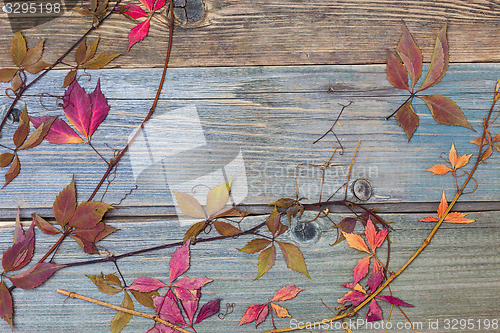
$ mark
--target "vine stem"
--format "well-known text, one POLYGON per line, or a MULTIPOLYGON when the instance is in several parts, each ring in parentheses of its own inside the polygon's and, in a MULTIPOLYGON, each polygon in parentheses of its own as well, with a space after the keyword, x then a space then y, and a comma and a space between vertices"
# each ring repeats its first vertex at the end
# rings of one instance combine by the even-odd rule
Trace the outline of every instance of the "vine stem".
MULTIPOLYGON (((463 193, 464 190, 472 178, 474 173, 481 162, 483 144, 479 146, 477 159, 471 171, 461 187, 457 191, 452 201, 449 205, 447 209, 418 249, 416 251, 398 271, 390 275, 387 279, 377 290, 372 293, 361 303, 356 307, 346 312, 331 318, 326 319, 305 325, 302 325, 292 328, 273 329, 265 333, 279 333, 305 329, 312 326, 312 327, 321 326, 328 323, 356 315, 358 311, 370 302, 395 279, 405 271, 406 269, 420 254, 430 243, 447 216, 463 193)), ((495 105, 498 99, 500 99, 500 94, 497 94, 494 98, 490 109, 486 118, 483 123, 483 130, 481 138, 484 140, 491 116, 495 105)))
POLYGON ((167 51, 162 74, 155 98, 151 107, 148 113, 132 137, 125 146, 116 157, 110 162, 106 171, 88 200, 89 201, 93 199, 108 176, 118 163, 120 159, 121 159, 137 136, 144 127, 146 122, 150 119, 154 112, 158 102, 164 83, 166 77, 166 73, 171 53, 172 46, 172 42, 174 23, 174 13, 173 9, 174 7, 173 0, 170 0, 170 14, 169 37, 167 51))
MULTIPOLYGON (((128 149, 132 141, 133 141, 145 124, 151 117, 156 107, 165 79, 171 52, 173 32, 174 20, 173 10, 171 10, 169 33, 169 38, 166 58, 162 75, 153 104, 150 109, 147 115, 132 138, 114 159, 108 163, 108 167, 92 194, 87 201, 91 201, 97 193, 100 188, 113 169, 118 163, 128 149)), ((47 259, 52 253, 58 249, 60 245, 69 234, 69 232, 64 232, 58 240, 39 261, 39 263, 47 259)), ((73 48, 89 33, 94 29, 90 29, 73 47, 73 48)), ((72 49, 70 49, 57 61, 61 61, 72 49)), ((109 16, 116 6, 122 0, 118 0, 113 8, 113 9, 105 18, 109 16)), ((170 0, 170 5, 173 9, 173 0, 170 0)), ((49 70, 55 66, 55 64, 48 69, 49 70)))
POLYGON ((62 63, 68 54, 72 51, 92 32, 109 17, 114 13, 115 9, 122 0, 117 0, 110 12, 105 16, 101 20, 95 24, 93 24, 72 46, 51 65, 47 68, 27 85, 23 85, 17 93, 16 96, 4 116, 0 124, 0 132, 2 129, 6 122, 8 116, 17 103, 21 98, 26 90, 27 90, 42 78, 48 73, 56 66, 62 63))
POLYGON ((70 298, 75 298, 109 308, 136 316, 138 316, 153 320, 153 321, 161 323, 172 328, 173 329, 183 333, 192 333, 188 331, 169 322, 162 319, 158 316, 144 313, 129 309, 109 303, 105 302, 82 295, 73 292, 69 292, 65 290, 57 289, 57 293, 64 295, 70 298))

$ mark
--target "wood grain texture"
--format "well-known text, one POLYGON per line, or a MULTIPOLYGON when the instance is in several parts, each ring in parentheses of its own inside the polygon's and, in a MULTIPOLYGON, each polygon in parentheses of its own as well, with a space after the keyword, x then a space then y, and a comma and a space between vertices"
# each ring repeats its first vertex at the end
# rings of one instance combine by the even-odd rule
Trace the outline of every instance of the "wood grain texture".
MULTIPOLYGON (((440 154, 448 152, 453 140, 459 154, 474 153, 477 148, 468 142, 480 135, 468 129, 438 125, 422 102, 415 102, 416 111, 421 115, 420 126, 410 143, 395 120, 383 120, 406 99, 397 89, 392 88, 385 78, 385 65, 339 66, 213 68, 172 69, 150 128, 146 130, 149 145, 132 149, 121 162, 116 177, 104 200, 116 204, 137 184, 139 188, 123 201, 123 205, 138 208, 156 207, 155 214, 171 214, 173 201, 170 191, 174 183, 214 172, 226 165, 241 151, 244 167, 235 179, 246 182, 232 188, 246 193, 245 204, 265 204, 282 197, 295 197, 295 178, 299 186, 300 195, 314 202, 319 196, 321 173, 314 167, 295 167, 304 162, 322 164, 328 160, 335 144, 334 136, 330 136, 316 144, 311 144, 329 128, 340 110, 339 103, 353 102, 340 119, 343 126, 335 130, 346 150, 345 154, 336 156, 326 174, 324 193, 329 195, 345 182, 356 143, 361 142, 354 164, 351 181, 361 178, 369 180, 374 193, 367 203, 402 203, 439 201, 443 187, 451 200, 454 185, 450 176, 438 177, 424 171, 434 164, 441 163, 440 154), (188 118, 179 120, 180 114, 188 118)), ((87 199, 107 167, 85 144, 56 146, 45 142, 35 150, 20 152, 22 170, 19 177, 0 192, 0 208, 10 209, 9 218, 14 216, 16 208, 50 208, 57 193, 75 176, 80 200, 87 199)), ((110 114, 93 137, 93 143, 109 159, 113 152, 104 145, 122 148, 150 107, 160 70, 144 70, 113 70, 93 72, 91 83, 82 78, 81 82, 90 92, 100 76, 103 94, 108 97, 111 108, 110 114)), ((496 64, 470 65, 452 65, 442 83, 430 89, 429 93, 440 93, 455 99, 473 125, 477 130, 490 105, 491 92, 498 76, 500 66, 496 64)), ((497 153, 488 164, 481 166, 476 176, 480 186, 473 196, 463 196, 464 201, 499 201, 497 153)), ((38 85, 31 93, 51 91, 60 84, 65 73, 57 71, 38 85)), ((38 96, 26 100, 31 115, 63 115, 62 110, 46 111, 40 106, 38 96)), ((11 146, 11 136, 16 127, 12 124, 5 128, 0 143, 11 146)), ((44 106, 55 107, 55 100, 43 98, 44 106)), ((199 180, 196 184, 215 185, 199 180)), ((0 102, 5 105, 9 102, 4 97, 0 102)), ((491 133, 499 132, 495 124, 491 133)), ((189 193, 190 187, 181 190, 189 193)))
MULTIPOLYGON (((498 31, 500 23, 500 2, 494 1, 476 0, 472 1, 454 0, 441 1, 345 0, 340 1, 304 0, 290 2, 279 0, 205 0, 206 15, 199 27, 187 26, 178 26, 176 30, 171 65, 175 67, 321 64, 352 64, 385 63, 387 50, 394 49, 399 39, 401 18, 405 20, 417 42, 423 50, 425 62, 430 60, 436 34, 445 22, 449 23, 450 58, 451 62, 495 62, 500 60, 500 48, 494 32, 498 31)), ((120 68, 159 67, 163 65, 167 41, 167 29, 157 22, 152 26, 149 37, 127 53, 128 42, 127 35, 134 23, 121 17, 114 17, 100 27, 94 35, 103 37, 99 51, 125 53, 111 64, 120 68)), ((31 46, 46 36, 46 61, 53 61, 90 27, 90 20, 68 13, 52 21, 23 31, 31 46)), ((12 31, 6 13, 0 12, 0 68, 10 65, 8 48, 12 37, 12 31)), ((27 24, 36 19, 36 14, 26 17, 27 24)), ((68 63, 73 63, 72 54, 68 63)))
MULTIPOLYGON (((282 286, 293 284, 306 290, 294 299, 280 304, 288 308, 292 317, 303 322, 331 317, 331 313, 320 303, 322 298, 331 308, 336 306, 336 301, 347 291, 339 285, 352 279, 352 269, 362 254, 343 245, 330 247, 337 234, 328 220, 318 220, 316 224, 320 235, 315 241, 299 242, 289 231, 282 240, 294 242, 304 253, 312 280, 287 269, 282 257, 278 254, 276 267, 257 281, 251 281, 257 274, 257 255, 248 255, 236 250, 246 244, 250 237, 196 245, 191 250, 192 265, 187 275, 191 277, 207 276, 215 281, 204 287, 203 301, 223 297, 221 304, 235 303, 234 312, 222 320, 213 317, 200 325, 198 332, 261 332, 271 328, 269 319, 256 330, 252 324, 239 327, 238 322, 248 305, 266 301, 282 286)), ((500 234, 498 226, 499 211, 469 214, 478 222, 468 225, 444 225, 426 250, 392 286, 393 294, 416 306, 405 311, 414 323, 421 322, 426 326, 420 331, 449 332, 444 326, 444 320, 454 318, 497 319, 500 308, 500 262, 499 258, 500 234), (440 320, 439 330, 428 330, 429 320, 440 320)), ((36 290, 14 290, 16 332, 107 332, 114 311, 81 301, 68 299, 56 293, 57 287, 116 304, 121 304, 121 295, 103 296, 85 275, 104 273, 116 273, 116 268, 109 263, 96 265, 67 268, 57 272, 55 276, 36 290)), ((117 254, 180 240, 186 229, 172 219, 144 219, 128 221, 118 219, 111 221, 112 225, 122 229, 99 244, 112 253, 117 254)), ((431 224, 417 222, 415 214, 386 214, 385 218, 394 222, 395 231, 391 235, 391 266, 395 271, 415 251, 432 228, 431 224)), ((173 249, 120 260, 119 266, 128 283, 141 276, 150 276, 164 280, 168 280, 168 263, 173 249)), ((75 242, 67 240, 56 258, 57 264, 87 259, 75 242)), ((151 326, 146 319, 134 317, 123 332, 144 332, 151 326)), ((13 223, 2 222, 0 247, 4 250, 10 245, 14 229, 5 227, 13 223)), ((47 237, 37 231, 37 256, 46 250, 54 241, 56 236, 47 237)), ((245 228, 262 221, 262 217, 252 217, 244 222, 245 228)), ((398 311, 394 311, 392 318, 394 324, 406 321, 398 311)), ((289 319, 277 319, 277 327, 290 326, 289 319)), ((383 332, 359 326, 354 332, 383 332)), ((388 304, 381 304, 386 318, 389 312, 388 304)), ((477 328, 455 332, 487 332, 477 328)), ((137 305, 135 309, 151 313, 150 309, 137 305)), ((9 332, 8 325, 0 325, 0 332, 9 332)), ((345 215, 331 215, 338 222, 345 215)), ((386 253, 384 248, 377 253, 382 256, 386 253)), ((409 332, 394 329, 393 332, 409 332)))

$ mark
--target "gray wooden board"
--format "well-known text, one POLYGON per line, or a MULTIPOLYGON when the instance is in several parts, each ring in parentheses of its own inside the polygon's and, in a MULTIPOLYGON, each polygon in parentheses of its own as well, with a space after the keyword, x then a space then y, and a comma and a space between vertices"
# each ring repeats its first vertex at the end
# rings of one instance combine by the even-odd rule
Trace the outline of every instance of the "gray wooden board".
MULTIPOLYGON (((222 320, 214 317, 199 325, 198 332, 260 332, 271 328, 269 319, 256 330, 253 325, 237 326, 241 316, 248 305, 266 301, 282 286, 293 284, 304 289, 295 299, 279 303, 288 308, 292 317, 301 322, 328 318, 332 315, 321 303, 320 299, 333 308, 346 289, 339 285, 352 279, 352 269, 363 253, 350 248, 344 243, 333 247, 329 246, 335 239, 336 232, 327 220, 317 220, 316 224, 319 236, 312 241, 302 242, 288 231, 281 240, 295 242, 303 251, 312 280, 287 269, 282 256, 278 253, 276 266, 259 280, 251 281, 257 274, 257 255, 248 255, 236 250, 246 244, 250 237, 195 245, 191 251, 191 267, 186 275, 193 277, 207 276, 215 281, 203 288, 203 301, 221 297, 223 307, 228 303, 235 303, 234 312, 222 320)), ((392 285, 392 293, 416 307, 404 310, 414 323, 423 323, 423 328, 418 332, 450 332, 445 327, 446 320, 474 319, 475 328, 452 330, 458 332, 489 332, 483 328, 478 328, 477 320, 481 321, 497 319, 500 312, 500 262, 499 258, 500 238, 498 223, 500 212, 470 213, 477 222, 466 225, 445 224, 425 251, 392 285), (429 322, 439 320, 439 330, 428 329, 429 322)), ((68 299, 56 293, 56 289, 63 289, 120 305, 122 297, 102 295, 85 275, 117 272, 112 263, 63 269, 36 290, 15 290, 13 294, 16 307, 15 332, 107 332, 115 311, 81 301, 68 299)), ((116 254, 180 240, 187 229, 174 220, 149 218, 134 221, 114 220, 110 224, 121 229, 99 244, 112 253, 116 254)), ((432 224, 416 222, 423 214, 386 214, 385 218, 393 222, 390 268, 396 271, 421 244, 432 228, 432 224)), ((141 276, 149 276, 168 281, 168 263, 173 250, 169 249, 120 260, 119 266, 128 283, 141 276)), ((89 259, 71 239, 64 242, 56 258, 57 264, 89 259)), ((57 236, 46 236, 37 231, 36 259, 49 248, 57 236)), ((9 247, 13 235, 12 224, 4 222, 0 232, 0 246, 2 251, 9 247)), ((123 332, 145 332, 152 324, 147 320, 134 317, 123 332)), ((392 315, 393 325, 406 322, 404 318, 396 309, 392 315)), ((248 227, 262 220, 262 216, 246 219, 242 227, 248 227)), ((279 328, 294 325, 288 318, 275 320, 279 328)), ((361 324, 354 332, 386 332, 381 329, 368 329, 361 324)), ((386 320, 389 312, 388 304, 381 304, 386 320)), ((136 310, 152 313, 149 309, 136 304, 136 310)), ((8 325, 1 324, 0 332, 9 332, 8 325)), ((346 215, 331 215, 337 222, 346 215)), ((376 253, 383 258, 386 252, 384 248, 376 253)), ((407 332, 411 330, 399 330, 394 328, 389 332, 407 332)))
MULTIPOLYGON (((122 160, 115 180, 103 200, 116 204, 138 183, 138 188, 121 203, 133 214, 133 207, 156 209, 157 214, 171 214, 173 201, 170 191, 173 182, 216 171, 230 162, 241 151, 245 171, 235 174, 233 189, 247 195, 243 202, 247 204, 265 204, 282 197, 294 197, 297 178, 301 195, 313 201, 318 199, 321 174, 316 168, 304 167, 297 171, 296 165, 303 162, 321 164, 330 157, 335 141, 332 134, 313 146, 313 141, 329 129, 340 109, 339 103, 354 102, 343 114, 335 130, 346 150, 344 156, 336 155, 326 174, 325 191, 328 195, 345 182, 354 149, 359 139, 360 145, 354 162, 351 181, 362 177, 372 184, 373 195, 367 203, 437 202, 444 187, 450 200, 455 190, 451 176, 438 177, 424 171, 432 165, 443 162, 439 157, 441 153, 447 154, 453 140, 459 154, 474 153, 477 147, 467 142, 480 135, 467 129, 436 124, 422 101, 415 101, 415 107, 420 116, 420 125, 410 143, 395 120, 385 121, 384 117, 397 108, 406 98, 403 92, 392 87, 385 78, 385 66, 377 65, 357 66, 247 67, 241 68, 189 68, 169 70, 165 87, 155 115, 150 122, 152 131, 147 130, 149 147, 136 149, 122 160), (133 172, 138 161, 148 166, 136 181, 133 172), (183 122, 177 121, 179 115, 188 117, 183 122), (156 162, 148 167, 152 153, 156 162)), ((49 208, 58 192, 75 176, 80 200, 86 200, 106 169, 106 164, 84 144, 54 145, 45 142, 33 150, 20 152, 22 169, 20 176, 0 192, 2 215, 12 218, 16 208, 49 208)), ((124 146, 149 109, 161 71, 156 69, 108 70, 91 72, 92 81, 82 77, 81 82, 90 92, 100 77, 103 92, 111 107, 110 113, 93 137, 93 143, 108 159, 113 153, 104 144, 120 148, 124 146)), ((474 128, 478 129, 491 103, 492 92, 500 69, 499 64, 452 64, 444 80, 428 92, 450 96, 461 106, 474 128)), ((476 175, 480 187, 473 195, 465 196, 461 200, 496 201, 500 199, 498 188, 498 152, 488 162, 480 167, 476 175)), ((37 85, 29 94, 51 91, 55 95, 65 73, 56 71, 37 85)), ((62 110, 46 111, 40 106, 38 96, 25 99, 31 115, 63 115, 62 110)), ((11 136, 17 124, 9 124, 2 133, 1 144, 11 145, 11 136)), ((43 104, 50 108, 56 104, 53 99, 43 98, 43 104)), ((3 96, 0 103, 5 106, 10 102, 3 96)), ((499 131, 495 123, 491 130, 494 135, 499 131)))
MULTIPOLYGON (((171 65, 179 67, 275 65, 350 64, 385 63, 388 49, 394 48, 399 40, 401 20, 405 20, 416 41, 422 49, 425 59, 430 60, 437 32, 446 21, 449 25, 448 33, 451 62, 499 62, 499 49, 495 33, 499 27, 499 1, 471 0, 467 1, 457 0, 424 1, 416 0, 344 0, 334 1, 312 0, 187 0, 176 3, 205 3, 206 17, 192 25, 176 25, 171 65)), ((13 31, 22 30, 31 46, 46 37, 44 61, 54 61, 90 27, 92 19, 75 14, 69 9, 64 15, 44 24, 33 27, 33 23, 42 17, 37 13, 19 14, 9 20, 8 15, 0 10, 0 68, 12 65, 8 49, 13 31)), ((124 54, 110 64, 113 68, 162 67, 166 50, 168 32, 164 25, 152 19, 148 37, 127 52, 128 42, 127 34, 137 24, 118 15, 114 15, 91 35, 91 39, 101 36, 99 52, 116 52, 124 54)), ((74 57, 71 53, 66 62, 74 65, 74 57)), ((156 13, 155 17, 165 20, 165 13, 156 13)), ((78 0, 63 0, 67 4, 78 4, 78 0)), ((124 3, 138 3, 128 0, 124 3)))

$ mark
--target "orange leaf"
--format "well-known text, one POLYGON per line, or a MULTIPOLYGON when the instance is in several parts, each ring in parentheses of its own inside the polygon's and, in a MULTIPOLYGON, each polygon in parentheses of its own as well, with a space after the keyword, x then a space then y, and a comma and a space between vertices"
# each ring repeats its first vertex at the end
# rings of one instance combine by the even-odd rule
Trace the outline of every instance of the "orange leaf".
POLYGON ((427 216, 429 217, 426 217, 422 219, 421 219, 418 221, 425 222, 435 222, 439 221, 438 219, 432 216, 427 216))
POLYGON ((343 230, 342 233, 346 239, 347 242, 350 247, 367 253, 372 254, 369 250, 363 238, 360 236, 356 234, 352 233, 345 233, 343 230))
POLYGON ((283 318, 287 317, 291 317, 288 312, 286 308, 283 307, 273 303, 270 303, 271 306, 274 311, 278 317, 283 318))
POLYGON ((36 46, 28 49, 26 55, 23 60, 23 65, 25 66, 34 64, 40 60, 42 56, 43 50, 44 39, 42 39, 36 46))
POLYGON ((20 163, 17 154, 14 154, 14 161, 9 169, 5 175, 4 174, 5 179, 5 183, 3 187, 7 186, 19 173, 20 171, 20 163))
POLYGON ((443 189, 441 201, 437 211, 439 219, 443 216, 445 212, 448 208, 448 204, 446 199, 444 190, 443 189))
POLYGON ((440 175, 444 175, 450 171, 452 171, 452 169, 451 169, 445 165, 441 164, 437 164, 426 170, 425 171, 433 172, 433 175, 437 175, 436 174, 440 175))
POLYGON ((404 129, 409 141, 418 126, 419 122, 419 116, 415 112, 411 104, 413 99, 411 99, 401 106, 396 114, 396 118, 399 125, 404 129))
POLYGON ((484 152, 481 157, 481 160, 482 162, 489 158, 493 152, 492 146, 490 145, 484 152))
POLYGON ((454 212, 456 213, 449 213, 445 219, 444 222, 453 223, 467 223, 476 222, 474 221, 476 220, 464 218, 468 214, 462 213, 458 213, 454 212))
POLYGON ((473 154, 465 155, 465 154, 459 157, 458 158, 457 153, 453 141, 450 149, 449 156, 449 160, 454 170, 458 169, 466 165, 472 155, 473 154))

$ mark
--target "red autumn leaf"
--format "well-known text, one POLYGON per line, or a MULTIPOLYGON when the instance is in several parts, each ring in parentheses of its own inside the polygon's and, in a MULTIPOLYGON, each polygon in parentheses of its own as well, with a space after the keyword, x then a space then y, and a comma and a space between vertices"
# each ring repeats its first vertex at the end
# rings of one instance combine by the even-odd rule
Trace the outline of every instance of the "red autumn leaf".
POLYGON ((126 288, 127 289, 135 290, 141 292, 148 292, 153 291, 166 286, 164 283, 156 279, 149 277, 141 277, 136 279, 135 279, 131 285, 126 288))
POLYGON ((0 317, 6 321, 10 326, 12 331, 13 329, 13 302, 11 294, 9 290, 2 280, 0 283, 0 317))
POLYGON ((258 274, 256 278, 254 278, 254 281, 258 279, 270 269, 274 265, 275 261, 276 253, 276 249, 274 245, 272 245, 272 246, 266 249, 261 252, 258 258, 258 274))
POLYGON ((192 292, 191 297, 183 298, 179 298, 179 295, 178 297, 180 301, 185 314, 188 319, 189 323, 193 323, 194 319, 194 316, 198 307, 200 298, 201 296, 201 291, 199 290, 195 290, 193 291, 192 292))
POLYGON ((372 254, 368 248, 365 242, 362 237, 356 234, 352 233, 345 233, 343 230, 342 233, 346 239, 347 242, 350 247, 367 253, 372 254))
POLYGON ((447 24, 445 24, 439 33, 436 39, 434 50, 430 65, 423 83, 421 87, 417 91, 421 91, 429 88, 440 82, 445 75, 448 67, 449 59, 449 50, 446 35, 447 24))
POLYGON ((16 286, 23 289, 32 289, 39 286, 44 282, 58 270, 66 266, 63 265, 58 265, 50 263, 42 262, 43 263, 38 263, 34 266, 26 271, 20 274, 13 276, 7 276, 8 279, 16 286))
POLYGON ((413 305, 405 302, 398 298, 392 296, 386 295, 379 295, 375 297, 382 300, 383 300, 395 305, 409 307, 414 307, 413 305))
POLYGON ((439 123, 447 125, 462 126, 473 130, 473 129, 460 108, 455 102, 448 97, 436 94, 435 95, 421 96, 417 96, 421 99, 426 103, 430 110, 432 114, 434 119, 439 123))
POLYGON ((261 238, 257 238, 252 240, 246 244, 243 248, 237 250, 250 254, 259 252, 268 246, 271 242, 271 240, 261 238))
POLYGON ((401 89, 405 89, 409 90, 408 79, 408 74, 403 64, 399 58, 394 54, 390 52, 387 58, 386 70, 388 81, 395 87, 401 89))
POLYGON ((76 191, 75 182, 73 177, 69 185, 66 186, 57 196, 53 204, 52 209, 55 217, 59 224, 63 227, 71 220, 75 213, 77 206, 76 191))
POLYGON ((121 6, 116 9, 122 14, 128 18, 132 19, 136 19, 140 18, 145 17, 148 15, 140 6, 133 4, 129 4, 127 5, 121 6))
POLYGON ((88 138, 90 138, 98 127, 104 120, 107 116, 110 108, 104 95, 102 94, 100 86, 100 78, 98 81, 95 90, 89 95, 92 107, 91 115, 89 125, 89 134, 88 138))
POLYGON ((18 207, 15 223, 14 235, 13 244, 16 244, 21 242, 25 240, 26 239, 26 235, 20 221, 20 211, 18 207))
POLYGON ((99 252, 96 246, 95 247, 95 242, 89 241, 83 238, 79 238, 78 236, 71 234, 70 233, 70 237, 71 237, 75 240, 85 253, 92 254, 99 254, 99 252))
POLYGON ((395 116, 397 120, 399 125, 403 128, 409 140, 410 140, 415 131, 419 124, 419 117, 414 110, 411 104, 412 100, 412 98, 400 107, 395 116))
POLYGON ((453 170, 451 169, 445 165, 441 164, 437 164, 426 170, 424 171, 428 171, 433 173, 433 175, 439 174, 437 175, 443 175, 453 170))
POLYGON ((380 247, 384 241, 387 235, 388 231, 388 229, 382 229, 381 231, 377 232, 374 225, 371 220, 371 218, 368 218, 365 228, 365 235, 368 241, 368 243, 373 252, 375 252, 376 248, 380 247))
POLYGON ((350 290, 341 298, 337 300, 337 302, 343 304, 346 302, 351 302, 353 306, 357 306, 365 300, 368 296, 365 294, 357 290, 350 290))
POLYGON ((119 229, 113 227, 103 222, 101 223, 104 224, 104 229, 96 236, 95 241, 96 242, 98 242, 119 229))
POLYGON ((102 220, 103 216, 107 211, 113 207, 107 204, 101 202, 91 201, 86 201, 77 206, 76 210, 70 221, 68 222, 68 226, 75 228, 84 229, 90 229, 94 227, 102 220))
POLYGON ((71 233, 82 240, 92 243, 96 243, 96 237, 102 233, 100 232, 103 232, 105 228, 105 224, 103 222, 99 222, 94 226, 88 229, 76 228, 71 233))
POLYGON ((380 285, 383 282, 384 278, 383 269, 381 265, 375 260, 373 265, 372 272, 372 273, 368 279, 368 288, 369 286, 371 292, 374 292, 380 285))
POLYGON ((22 237, 19 237, 21 240, 15 243, 3 253, 2 260, 2 265, 5 272, 18 270, 22 268, 28 264, 31 260, 33 256, 34 252, 34 245, 35 241, 34 236, 34 223, 33 221, 30 227, 22 237))
POLYGON ((156 312, 160 315, 160 319, 161 318, 172 323, 185 324, 184 319, 177 303, 174 299, 174 297, 170 290, 169 290, 165 296, 152 296, 156 312))
MULTIPOLYGON (((54 120, 50 129, 45 137, 46 140, 53 144, 63 144, 80 143, 85 142, 66 122, 59 118, 54 120)), ((41 123, 52 117, 29 117, 36 129, 39 127, 41 123)))
POLYGON ((100 87, 100 81, 99 79, 95 89, 91 94, 87 94, 77 81, 73 81, 66 91, 64 99, 65 100, 64 109, 65 114, 70 123, 85 137, 89 140, 99 125, 106 117, 109 110, 109 106, 106 99, 102 93, 100 87))
POLYGON ((277 242, 281 249, 284 257, 287 264, 287 267, 295 271, 303 274, 310 278, 311 278, 307 270, 305 260, 302 253, 299 248, 295 245, 290 243, 286 243, 277 241, 277 242))
POLYGON ((5 178, 5 182, 3 187, 7 186, 19 173, 20 171, 20 164, 19 159, 16 153, 14 153, 14 160, 11 166, 4 176, 5 178))
POLYGON ((248 307, 242 317, 240 321, 239 326, 256 321, 256 328, 258 324, 259 324, 264 320, 268 313, 268 305, 267 303, 265 304, 253 304, 248 307))
POLYGON ((297 296, 300 292, 304 290, 304 289, 299 288, 294 285, 290 285, 283 287, 275 293, 275 294, 271 300, 272 301, 285 301, 293 298, 297 296))
POLYGON ((396 50, 398 54, 403 61, 412 82, 412 89, 419 79, 422 73, 422 67, 423 61, 422 54, 419 48, 415 42, 406 25, 404 21, 402 23, 402 34, 396 50))
POLYGON ((221 300, 220 298, 208 302, 202 306, 198 314, 194 323, 195 324, 196 324, 209 317, 213 315, 218 313, 220 310, 220 304, 221 300))
POLYGON ((175 250, 170 260, 170 269, 169 271, 170 283, 173 283, 177 278, 188 270, 190 265, 190 245, 191 239, 188 239, 183 245, 175 250))
POLYGON ((151 12, 153 12, 159 9, 165 5, 165 0, 138 0, 151 12))
POLYGON ((370 303, 369 310, 366 316, 366 318, 368 322, 381 320, 383 319, 382 312, 382 310, 374 298, 370 303))
POLYGON ((358 260, 358 263, 353 270, 353 285, 357 284, 360 280, 361 280, 368 274, 371 256, 366 256, 358 260))
POLYGON ((140 23, 136 26, 132 28, 129 34, 129 44, 128 49, 130 50, 131 47, 138 42, 144 39, 147 35, 149 31, 150 22, 150 18, 149 18, 144 21, 140 23))
POLYGON ((185 276, 177 282, 175 283, 174 287, 179 288, 186 290, 196 290, 200 289, 208 283, 214 281, 206 277, 196 278, 190 278, 185 276))

